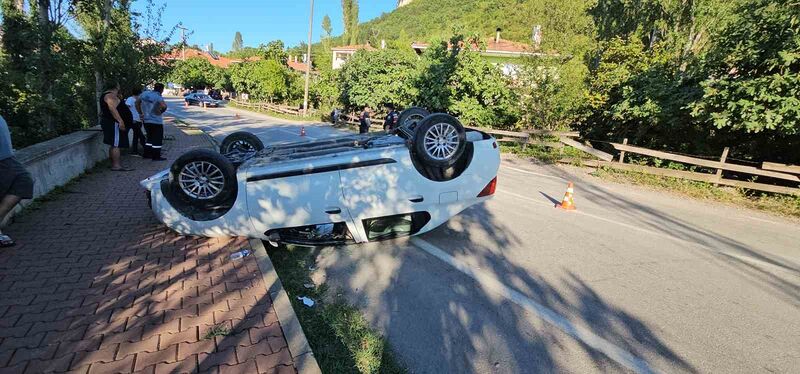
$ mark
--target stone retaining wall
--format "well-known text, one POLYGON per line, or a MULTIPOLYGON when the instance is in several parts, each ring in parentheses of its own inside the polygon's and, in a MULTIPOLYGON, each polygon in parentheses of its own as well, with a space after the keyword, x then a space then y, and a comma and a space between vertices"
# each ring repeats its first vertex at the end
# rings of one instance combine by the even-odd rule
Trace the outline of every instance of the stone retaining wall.
MULTIPOLYGON (((64 184, 91 168, 99 161, 107 158, 107 147, 102 142, 102 133, 99 128, 74 132, 15 151, 15 158, 22 163, 31 174, 35 182, 34 187, 34 199, 46 194, 55 188, 64 184)), ((0 225, 4 225, 12 216, 20 211, 23 207, 19 206, 6 217, 0 220, 0 225)), ((22 202, 23 206, 28 204, 33 200, 27 200, 22 202)))

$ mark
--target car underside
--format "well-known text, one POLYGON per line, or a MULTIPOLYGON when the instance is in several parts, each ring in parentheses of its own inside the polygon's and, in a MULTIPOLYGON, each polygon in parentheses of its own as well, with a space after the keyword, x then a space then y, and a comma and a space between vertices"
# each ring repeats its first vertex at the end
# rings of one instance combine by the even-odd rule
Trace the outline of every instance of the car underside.
POLYGON ((264 146, 260 139, 249 133, 233 133, 222 142, 219 153, 208 150, 193 150, 180 157, 170 168, 143 181, 155 215, 169 227, 183 234, 207 236, 245 236, 283 243, 306 245, 336 245, 380 240, 423 233, 437 227, 467 207, 487 199, 493 195, 499 161, 499 151, 494 139, 480 131, 465 129, 452 117, 440 113, 425 117, 431 121, 408 124, 395 133, 384 133, 339 136, 320 140, 264 146))

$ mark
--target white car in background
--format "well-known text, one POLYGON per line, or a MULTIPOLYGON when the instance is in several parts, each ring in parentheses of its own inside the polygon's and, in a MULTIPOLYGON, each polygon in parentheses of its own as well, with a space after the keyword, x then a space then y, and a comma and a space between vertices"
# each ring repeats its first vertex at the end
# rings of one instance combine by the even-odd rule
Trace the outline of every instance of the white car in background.
POLYGON ((341 136, 320 140, 266 146, 254 135, 244 132, 231 134, 222 142, 219 153, 205 149, 192 150, 178 158, 170 168, 141 182, 146 189, 152 210, 160 221, 180 234, 206 236, 242 236, 267 240, 275 244, 282 243, 305 245, 334 245, 365 242, 419 234, 432 230, 469 206, 485 201, 494 194, 500 160, 499 150, 495 139, 482 132, 464 128, 457 119, 446 114, 429 114, 421 108, 412 108, 401 113, 399 130, 392 134, 386 133, 341 136))

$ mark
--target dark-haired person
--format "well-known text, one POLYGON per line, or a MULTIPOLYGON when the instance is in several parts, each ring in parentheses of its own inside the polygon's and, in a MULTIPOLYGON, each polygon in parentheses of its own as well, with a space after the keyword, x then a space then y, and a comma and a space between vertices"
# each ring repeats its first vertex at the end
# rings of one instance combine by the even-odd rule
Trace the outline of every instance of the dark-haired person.
POLYGON ((143 157, 150 158, 155 161, 167 160, 161 156, 161 151, 163 143, 163 114, 167 109, 166 103, 162 96, 164 89, 164 85, 160 83, 156 83, 153 90, 148 90, 143 92, 136 101, 136 107, 140 114, 147 136, 147 140, 145 144, 145 149, 143 157))
MULTIPOLYGON (((33 196, 33 180, 22 164, 14 158, 9 128, 2 116, 0 116, 0 221, 23 199, 31 199, 33 196)), ((0 248, 5 248, 15 245, 14 240, 0 232, 0 248)))
POLYGON ((392 131, 396 129, 398 122, 400 113, 396 110, 394 104, 388 103, 390 104, 386 104, 386 109, 387 107, 388 112, 383 125, 384 131, 392 131))
POLYGON ((128 140, 126 123, 119 111, 121 109, 128 109, 120 99, 119 84, 115 82, 107 82, 103 93, 100 99, 100 107, 101 111, 100 120, 100 124, 103 132, 104 144, 109 145, 109 156, 112 165, 111 171, 129 171, 134 170, 122 166, 120 148, 128 148, 128 140))
POLYGON ((359 133, 362 134, 368 133, 371 125, 371 121, 370 116, 371 111, 369 106, 365 106, 359 118, 360 122, 359 127, 359 133))
POLYGON ((131 147, 131 155, 141 156, 138 149, 139 144, 142 148, 142 152, 144 152, 146 142, 146 138, 142 130, 143 126, 141 116, 136 107, 136 101, 142 92, 141 88, 138 86, 132 90, 132 95, 125 100, 125 103, 131 112, 133 117, 133 123, 131 127, 133 133, 133 137, 131 147))

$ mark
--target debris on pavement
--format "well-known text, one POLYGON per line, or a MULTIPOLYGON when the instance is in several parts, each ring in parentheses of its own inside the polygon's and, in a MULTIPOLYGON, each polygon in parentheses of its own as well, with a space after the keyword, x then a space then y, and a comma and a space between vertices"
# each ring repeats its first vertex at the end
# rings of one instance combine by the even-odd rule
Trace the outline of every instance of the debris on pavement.
POLYGON ((230 259, 233 260, 237 260, 250 255, 251 253, 251 251, 246 249, 234 253, 230 255, 230 259))
POLYGON ((315 305, 315 301, 310 298, 309 298, 305 296, 301 296, 303 297, 298 297, 298 300, 302 301, 304 305, 308 307, 312 307, 315 305))

